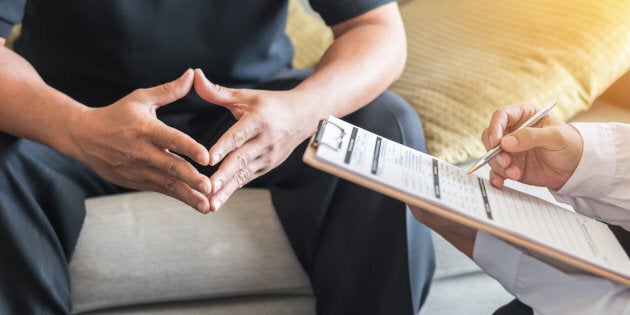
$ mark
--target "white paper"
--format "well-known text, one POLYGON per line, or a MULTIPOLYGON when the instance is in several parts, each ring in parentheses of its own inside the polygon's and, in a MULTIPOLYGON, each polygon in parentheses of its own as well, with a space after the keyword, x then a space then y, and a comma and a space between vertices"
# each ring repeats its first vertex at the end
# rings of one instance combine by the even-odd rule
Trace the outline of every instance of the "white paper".
MULTIPOLYGON (((543 200, 506 187, 502 189, 493 188, 487 180, 474 175, 468 175, 465 170, 433 157, 361 129, 331 116, 330 121, 344 129, 341 146, 338 150, 332 146, 319 146, 316 153, 317 159, 344 169, 397 190, 485 223, 494 227, 604 268, 630 277, 630 260, 617 241, 601 243, 601 240, 615 240, 613 235, 606 225, 543 200)), ((338 128, 328 126, 322 140, 334 142, 341 135, 338 128)))

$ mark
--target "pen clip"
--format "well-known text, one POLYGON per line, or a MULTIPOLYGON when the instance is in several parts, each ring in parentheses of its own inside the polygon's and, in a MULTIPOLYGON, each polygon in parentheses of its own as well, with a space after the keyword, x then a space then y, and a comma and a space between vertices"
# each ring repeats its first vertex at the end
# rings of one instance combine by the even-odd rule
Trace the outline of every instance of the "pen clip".
POLYGON ((340 126, 330 121, 322 119, 319 123, 317 131, 312 142, 312 147, 317 147, 321 145, 324 145, 337 151, 341 149, 343 142, 343 138, 345 135, 345 130, 340 126), (339 135, 331 138, 330 139, 335 142, 333 143, 324 140, 325 131, 328 126, 332 126, 339 130, 339 135))

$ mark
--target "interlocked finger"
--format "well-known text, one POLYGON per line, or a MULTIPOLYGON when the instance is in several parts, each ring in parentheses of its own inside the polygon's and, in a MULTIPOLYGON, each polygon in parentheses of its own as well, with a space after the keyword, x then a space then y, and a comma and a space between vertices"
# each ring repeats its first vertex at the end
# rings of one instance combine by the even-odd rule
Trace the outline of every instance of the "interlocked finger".
POLYGON ((250 164, 268 152, 264 152, 265 146, 262 140, 257 139, 253 139, 229 154, 224 160, 219 168, 211 177, 212 187, 212 192, 218 192, 226 182, 233 179, 240 172, 251 169, 253 171, 257 171, 257 169, 252 169, 250 164))
POLYGON ((184 182, 163 171, 156 169, 148 168, 143 171, 143 182, 135 182, 128 186, 141 190, 149 190, 158 192, 172 197, 182 201, 198 211, 206 214, 210 209, 209 202, 206 196, 197 190, 192 188, 184 182))
POLYGON ((210 158, 211 156, 210 164, 215 165, 228 155, 243 146, 251 140, 259 135, 262 127, 261 123, 253 119, 247 119, 245 118, 238 121, 220 137, 216 144, 210 149, 210 158))
POLYGON ((206 194, 211 192, 211 183, 209 178, 199 172, 196 168, 183 158, 177 155, 164 150, 159 154, 155 154, 156 157, 155 166, 153 166, 163 172, 167 176, 169 176, 183 182, 192 188, 206 194))
POLYGON ((209 162, 209 155, 204 146, 197 142, 190 136, 174 128, 168 126, 160 122, 158 122, 153 128, 149 136, 152 143, 159 147, 188 157, 201 165, 207 165, 209 162))
POLYGON ((237 171, 234 176, 225 181, 223 186, 210 197, 211 211, 217 211, 234 192, 248 183, 252 180, 263 174, 268 170, 267 163, 263 158, 257 158, 252 161, 244 168, 237 171))

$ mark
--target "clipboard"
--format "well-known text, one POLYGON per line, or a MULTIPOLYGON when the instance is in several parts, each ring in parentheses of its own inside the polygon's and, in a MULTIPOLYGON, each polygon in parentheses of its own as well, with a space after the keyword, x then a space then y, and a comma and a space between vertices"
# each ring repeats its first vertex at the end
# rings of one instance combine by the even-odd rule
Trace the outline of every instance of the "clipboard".
POLYGON ((308 165, 385 195, 475 229, 479 229, 511 243, 555 259, 599 276, 630 286, 630 259, 608 227, 602 223, 536 197, 509 188, 497 189, 486 180, 473 174, 468 175, 465 170, 429 155, 382 137, 334 117, 330 116, 327 120, 320 121, 317 132, 313 135, 303 156, 303 161, 308 165), (509 214, 530 211, 533 219, 540 220, 552 231, 575 233, 576 239, 585 238, 575 248, 552 237, 546 240, 544 228, 534 225, 530 228, 518 228, 518 221, 512 222, 509 214), (548 214, 558 215, 560 223, 544 218, 548 214), (503 200, 515 207, 501 207, 501 202, 493 200, 503 200), (453 187, 461 189, 467 193, 458 193, 453 187), (421 179, 413 179, 416 174, 421 179), (413 184, 414 180, 421 182, 413 184))

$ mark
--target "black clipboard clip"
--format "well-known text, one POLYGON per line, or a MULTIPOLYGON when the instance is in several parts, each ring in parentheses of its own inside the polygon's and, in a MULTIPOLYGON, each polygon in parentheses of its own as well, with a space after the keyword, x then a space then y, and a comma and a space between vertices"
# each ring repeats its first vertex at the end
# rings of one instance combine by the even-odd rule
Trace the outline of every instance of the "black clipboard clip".
POLYGON ((319 123, 317 131, 312 142, 312 147, 317 147, 321 145, 327 146, 337 151, 341 149, 343 142, 343 138, 346 132, 342 127, 328 120, 322 119, 319 123), (340 132, 337 136, 330 138, 327 142, 324 138, 325 131, 328 126, 335 127, 340 132), (334 141, 333 143, 329 142, 330 140, 334 141))

